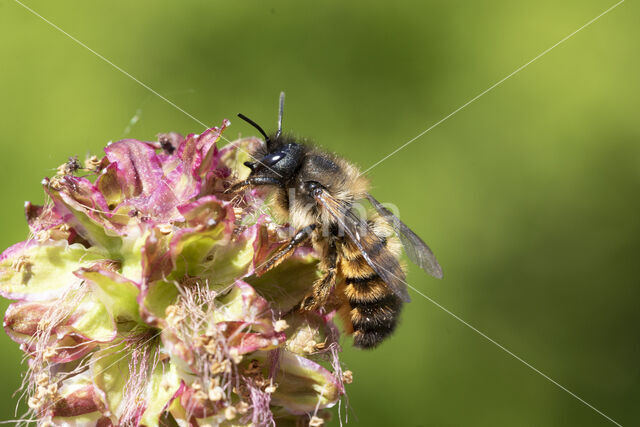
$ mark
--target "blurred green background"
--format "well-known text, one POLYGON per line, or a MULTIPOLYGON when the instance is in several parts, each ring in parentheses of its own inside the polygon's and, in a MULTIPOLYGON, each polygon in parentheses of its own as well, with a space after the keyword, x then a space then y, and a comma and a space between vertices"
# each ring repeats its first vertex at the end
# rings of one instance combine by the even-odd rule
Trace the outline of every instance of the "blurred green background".
MULTIPOLYGON (((621 424, 640 425, 640 96, 639 4, 629 0, 369 172, 377 199, 398 205, 402 218, 433 247, 444 269, 446 278, 440 282, 411 267, 409 283, 621 424)), ((311 138, 366 168, 616 3, 612 1, 371 1, 114 1, 24 0, 31 8, 210 126, 232 118, 228 139, 253 131, 233 116, 240 110, 267 127, 275 126, 278 92, 286 90, 285 128, 311 138)), ((150 139, 162 131, 199 132, 203 127, 11 0, 0 0, 0 176, 2 199, 0 247, 6 247, 28 236, 21 206, 25 200, 42 202, 41 177, 52 175, 68 156, 99 152, 107 141, 128 137, 150 139)), ((374 352, 355 351, 346 339, 343 360, 354 373, 355 381, 349 388, 349 424, 367 426, 598 426, 612 423, 416 293, 395 336, 374 352)), ((11 420, 21 373, 19 347, 0 333, 0 420, 11 420)))

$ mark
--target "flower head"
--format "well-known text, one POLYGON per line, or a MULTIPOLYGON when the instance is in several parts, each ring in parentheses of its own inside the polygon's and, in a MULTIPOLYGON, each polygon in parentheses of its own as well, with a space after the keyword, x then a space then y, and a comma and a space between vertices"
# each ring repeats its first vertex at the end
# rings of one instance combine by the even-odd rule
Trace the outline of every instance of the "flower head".
POLYGON ((58 175, 42 180, 48 202, 41 206, 25 203, 30 238, 7 249, 0 257, 0 295, 16 301, 5 312, 4 330, 24 351, 30 365, 23 384, 31 415, 42 425, 156 426, 168 418, 181 425, 274 425, 277 419, 321 426, 329 408, 337 403, 352 375, 340 368, 338 334, 330 315, 302 314, 292 309, 319 275, 317 256, 310 247, 300 247, 292 257, 259 278, 253 273, 284 243, 289 229, 271 219, 258 190, 241 196, 225 193, 230 181, 248 174, 240 166, 262 141, 246 138, 219 149, 216 144, 228 122, 221 127, 183 137, 174 133, 160 135, 158 142, 124 140, 107 145, 104 157, 91 156, 82 166, 75 156, 58 169, 58 175))

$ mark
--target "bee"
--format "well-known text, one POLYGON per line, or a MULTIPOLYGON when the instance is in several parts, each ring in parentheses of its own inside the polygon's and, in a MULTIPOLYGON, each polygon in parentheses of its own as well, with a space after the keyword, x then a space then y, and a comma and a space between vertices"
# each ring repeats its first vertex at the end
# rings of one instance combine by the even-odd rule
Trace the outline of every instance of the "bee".
POLYGON ((305 140, 282 133, 284 93, 280 94, 277 132, 269 135, 254 121, 242 114, 237 115, 259 131, 266 143, 252 156, 255 161, 248 161, 243 164, 251 170, 248 178, 232 185, 228 191, 235 192, 257 186, 271 187, 273 197, 272 209, 296 230, 293 238, 276 252, 256 273, 260 275, 278 265, 309 239, 320 258, 319 266, 323 273, 296 307, 301 311, 336 310, 343 322, 346 332, 353 335, 354 346, 367 349, 376 347, 395 330, 403 303, 410 301, 405 280, 405 271, 399 260, 402 245, 409 259, 436 278, 442 278, 442 270, 430 248, 409 228, 369 193, 369 182, 352 163, 334 154, 324 151, 305 140), (358 215, 355 204, 366 199, 377 211, 367 218, 358 215))

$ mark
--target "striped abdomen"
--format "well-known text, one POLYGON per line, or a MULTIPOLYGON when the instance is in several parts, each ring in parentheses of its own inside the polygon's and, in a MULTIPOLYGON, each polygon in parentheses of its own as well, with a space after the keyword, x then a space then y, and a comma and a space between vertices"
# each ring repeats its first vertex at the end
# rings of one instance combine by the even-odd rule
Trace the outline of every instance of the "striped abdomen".
MULTIPOLYGON (((348 332, 353 332, 355 346, 363 348, 372 348, 376 346, 393 332, 397 324, 402 305, 402 301, 386 284, 367 262, 354 244, 345 238, 339 248, 338 271, 341 282, 337 290, 343 294, 342 306, 339 311, 348 332)), ((371 244, 365 248, 368 255, 382 268, 389 270, 397 277, 404 279, 404 273, 397 260, 399 248, 399 243, 395 237, 371 239, 371 244)), ((376 229, 375 218, 372 225, 372 229, 376 229)))

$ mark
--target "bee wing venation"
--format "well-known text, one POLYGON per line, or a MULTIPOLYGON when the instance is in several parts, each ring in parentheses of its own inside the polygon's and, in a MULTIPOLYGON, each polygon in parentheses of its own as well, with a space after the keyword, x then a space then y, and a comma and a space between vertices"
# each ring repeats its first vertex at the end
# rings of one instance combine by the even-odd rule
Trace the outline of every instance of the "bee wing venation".
POLYGON ((406 253, 410 260, 421 268, 426 272, 436 278, 443 279, 443 273, 442 269, 428 245, 405 224, 379 202, 371 195, 367 193, 367 198, 376 209, 394 229, 399 236, 406 253))
POLYGON ((396 258, 390 254, 382 259, 381 253, 374 255, 368 252, 367 248, 379 243, 380 239, 370 228, 367 223, 352 212, 349 208, 333 198, 329 193, 323 191, 316 199, 338 223, 349 237, 359 249, 364 259, 389 287, 395 294, 405 302, 411 301, 406 284, 402 277, 397 277, 392 271, 401 271, 399 264, 396 258), (388 266, 386 269, 384 265, 388 266))

